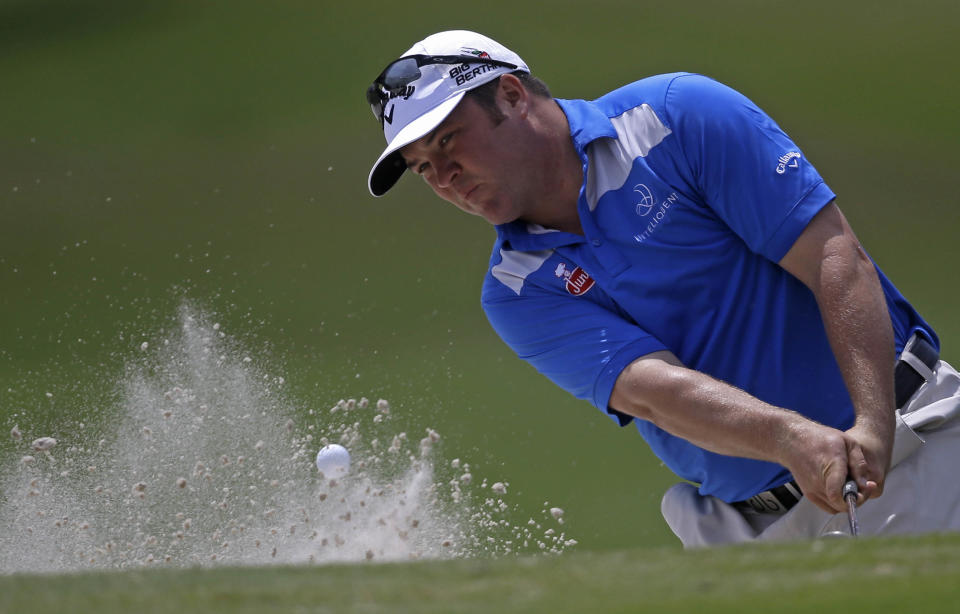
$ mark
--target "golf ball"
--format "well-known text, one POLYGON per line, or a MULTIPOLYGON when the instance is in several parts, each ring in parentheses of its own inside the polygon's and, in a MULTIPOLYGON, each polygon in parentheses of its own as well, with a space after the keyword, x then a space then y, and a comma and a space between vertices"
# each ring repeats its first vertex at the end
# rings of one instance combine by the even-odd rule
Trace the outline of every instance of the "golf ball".
POLYGON ((350 455, 346 448, 338 444, 329 444, 320 449, 316 458, 316 464, 319 471, 327 478, 336 478, 344 476, 350 468, 350 455))

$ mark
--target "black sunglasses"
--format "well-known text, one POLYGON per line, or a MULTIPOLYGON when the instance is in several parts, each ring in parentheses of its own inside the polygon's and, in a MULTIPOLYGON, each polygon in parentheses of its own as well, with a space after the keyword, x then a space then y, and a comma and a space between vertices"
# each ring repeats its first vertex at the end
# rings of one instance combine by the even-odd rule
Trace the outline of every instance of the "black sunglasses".
POLYGON ((368 102, 374 115, 383 127, 384 119, 384 107, 389 100, 404 94, 407 86, 421 77, 420 67, 433 64, 485 64, 515 69, 519 67, 514 64, 486 57, 480 57, 472 55, 427 55, 420 54, 402 57, 389 64, 380 74, 369 87, 366 94, 368 102))

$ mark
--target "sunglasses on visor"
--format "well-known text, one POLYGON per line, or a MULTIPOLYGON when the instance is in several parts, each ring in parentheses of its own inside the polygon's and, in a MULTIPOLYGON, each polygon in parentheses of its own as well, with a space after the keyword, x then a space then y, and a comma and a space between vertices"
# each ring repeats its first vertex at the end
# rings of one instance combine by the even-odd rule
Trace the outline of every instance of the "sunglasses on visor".
POLYGON ((384 121, 384 107, 389 99, 401 95, 406 87, 421 77, 420 67, 435 64, 485 64, 515 69, 519 67, 514 64, 489 58, 467 55, 425 55, 420 54, 401 57, 387 66, 368 88, 366 96, 374 115, 383 127, 384 121))

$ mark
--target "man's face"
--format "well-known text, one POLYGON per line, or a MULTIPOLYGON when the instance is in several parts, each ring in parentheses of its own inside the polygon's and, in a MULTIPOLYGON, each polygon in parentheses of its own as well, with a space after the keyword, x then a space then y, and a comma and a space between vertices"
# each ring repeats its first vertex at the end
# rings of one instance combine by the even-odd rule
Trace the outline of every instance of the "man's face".
POLYGON ((525 140, 519 133, 518 116, 507 108, 507 117, 497 125, 489 113, 467 95, 438 127, 426 136, 400 150, 409 169, 423 178, 439 196, 466 212, 482 217, 492 224, 512 222, 522 216, 530 200, 520 179, 525 175, 520 167, 524 159, 523 146, 525 140))

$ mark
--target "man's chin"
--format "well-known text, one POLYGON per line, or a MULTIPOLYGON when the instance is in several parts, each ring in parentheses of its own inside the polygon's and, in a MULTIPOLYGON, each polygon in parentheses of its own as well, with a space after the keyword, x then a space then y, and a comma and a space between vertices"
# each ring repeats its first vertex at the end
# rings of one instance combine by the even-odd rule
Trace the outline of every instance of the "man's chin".
POLYGON ((489 223, 493 225, 501 225, 510 223, 517 220, 519 216, 513 214, 509 211, 494 205, 490 205, 478 211, 477 214, 485 219, 489 223))

